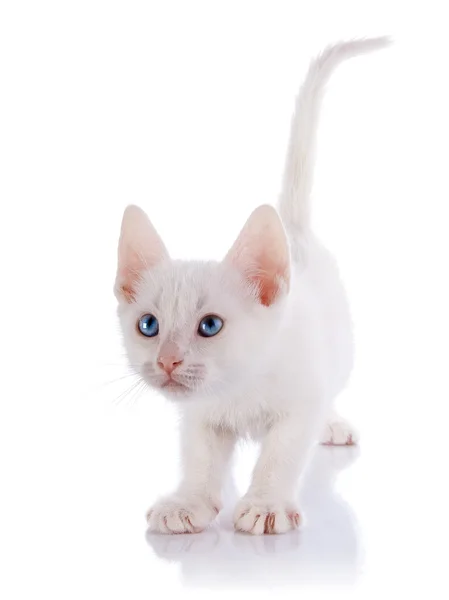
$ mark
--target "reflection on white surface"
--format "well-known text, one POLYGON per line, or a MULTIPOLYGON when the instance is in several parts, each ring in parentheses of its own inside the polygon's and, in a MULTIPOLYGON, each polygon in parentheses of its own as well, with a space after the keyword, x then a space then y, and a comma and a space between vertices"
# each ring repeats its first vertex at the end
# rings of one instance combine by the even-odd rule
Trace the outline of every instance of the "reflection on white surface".
POLYGON ((299 530, 282 535, 252 536, 233 532, 231 517, 234 499, 226 498, 226 509, 212 527, 199 534, 170 536, 147 533, 147 542, 161 560, 180 563, 183 583, 194 586, 241 586, 247 584, 251 586, 286 585, 303 582, 338 583, 350 584, 356 581, 361 560, 360 540, 355 517, 351 507, 335 492, 334 485, 339 471, 351 465, 358 455, 358 449, 354 447, 337 448, 317 447, 309 468, 302 483, 300 497, 300 505, 306 522, 299 530))

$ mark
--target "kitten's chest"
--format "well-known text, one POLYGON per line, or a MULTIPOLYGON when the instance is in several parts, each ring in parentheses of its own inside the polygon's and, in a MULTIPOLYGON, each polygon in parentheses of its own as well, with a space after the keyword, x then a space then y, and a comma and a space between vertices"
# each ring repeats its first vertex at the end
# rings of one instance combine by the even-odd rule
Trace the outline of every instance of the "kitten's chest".
POLYGON ((265 400, 263 396, 247 398, 243 398, 237 397, 213 407, 208 411, 207 420, 216 427, 222 427, 230 430, 234 432, 240 437, 249 437, 255 439, 263 437, 270 428, 280 417, 280 412, 269 405, 265 400))

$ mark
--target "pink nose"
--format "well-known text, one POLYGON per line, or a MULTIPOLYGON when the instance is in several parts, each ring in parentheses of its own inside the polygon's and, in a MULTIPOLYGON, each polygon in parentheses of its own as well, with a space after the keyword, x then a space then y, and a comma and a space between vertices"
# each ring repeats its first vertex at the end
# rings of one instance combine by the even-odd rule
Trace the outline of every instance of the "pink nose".
POLYGON ((169 375, 180 365, 184 362, 178 358, 180 357, 174 356, 161 356, 158 360, 158 364, 160 368, 161 368, 169 375))

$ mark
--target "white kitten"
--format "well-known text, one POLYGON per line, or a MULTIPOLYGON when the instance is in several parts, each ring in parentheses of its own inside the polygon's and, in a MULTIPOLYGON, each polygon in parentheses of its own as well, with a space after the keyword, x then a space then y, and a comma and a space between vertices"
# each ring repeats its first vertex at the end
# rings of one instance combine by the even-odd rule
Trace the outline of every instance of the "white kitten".
POLYGON ((124 212, 118 255, 118 270, 115 290, 119 303, 118 311, 128 356, 142 378, 169 398, 176 400, 182 410, 183 478, 176 493, 158 502, 148 513, 149 529, 165 533, 198 532, 214 520, 221 507, 221 488, 237 438, 247 436, 261 440, 261 451, 248 491, 235 510, 235 529, 256 534, 284 532, 299 525, 300 517, 295 502, 296 486, 311 447, 327 429, 323 442, 352 443, 353 435, 335 415, 325 429, 335 397, 345 386, 352 368, 353 356, 350 314, 335 262, 309 229, 309 197, 311 192, 318 114, 325 84, 334 69, 342 60, 386 46, 389 40, 382 38, 340 43, 326 49, 311 65, 296 102, 279 211, 282 221, 273 207, 261 206, 253 212, 227 256, 219 263, 173 261, 146 215, 133 205, 124 212))

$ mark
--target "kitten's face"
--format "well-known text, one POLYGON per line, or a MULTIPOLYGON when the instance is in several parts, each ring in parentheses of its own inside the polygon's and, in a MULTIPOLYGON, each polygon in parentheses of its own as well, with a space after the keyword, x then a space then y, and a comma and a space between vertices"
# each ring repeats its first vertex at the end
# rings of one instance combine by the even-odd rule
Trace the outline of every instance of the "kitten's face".
POLYGON ((222 263, 204 263, 167 261, 144 275, 138 287, 135 302, 121 305, 119 313, 126 347, 130 363, 135 366, 147 383, 169 396, 181 397, 194 393, 217 395, 243 380, 260 367, 280 319, 280 310, 260 304, 254 291, 238 274, 222 263), (139 322, 151 327, 149 337, 140 331, 139 322), (218 317, 212 322, 208 322, 211 316, 218 317), (146 317, 141 321, 142 316, 151 315, 151 320, 146 317), (221 329, 215 333, 221 323, 221 329))
POLYGON ((252 374, 262 368, 269 355, 270 341, 279 325, 282 314, 282 300, 288 288, 288 249, 282 227, 274 210, 264 207, 257 210, 266 212, 259 216, 256 231, 251 217, 237 241, 224 261, 207 263, 176 261, 170 259, 159 237, 141 210, 131 206, 125 213, 119 250, 119 267, 116 285, 116 294, 119 300, 119 316, 125 344, 130 363, 146 382, 169 397, 181 399, 190 395, 216 397, 245 382, 252 374))

